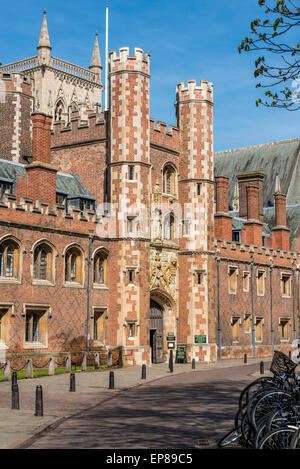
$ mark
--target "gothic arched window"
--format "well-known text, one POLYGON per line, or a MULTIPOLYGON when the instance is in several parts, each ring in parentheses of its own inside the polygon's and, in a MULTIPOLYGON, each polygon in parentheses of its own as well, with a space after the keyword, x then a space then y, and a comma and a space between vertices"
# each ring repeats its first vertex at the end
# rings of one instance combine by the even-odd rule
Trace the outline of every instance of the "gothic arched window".
POLYGON ((164 219, 164 239, 167 240, 174 240, 175 236, 175 218, 173 213, 171 212, 167 214, 164 219))
POLYGON ((106 284, 107 282, 107 257, 108 255, 106 251, 102 250, 101 250, 95 255, 94 259, 93 268, 94 279, 94 283, 99 284, 106 284))
POLYGON ((34 255, 33 274, 34 279, 53 281, 53 251, 48 244, 44 243, 36 247, 34 251, 34 255))
POLYGON ((64 106, 62 101, 60 100, 59 100, 56 105, 55 110, 55 121, 60 121, 62 120, 62 116, 64 111, 64 106))
POLYGON ((83 283, 83 254, 78 247, 73 246, 67 250, 65 257, 65 281, 70 282, 83 283))
POLYGON ((19 247, 15 241, 11 240, 6 240, 0 244, 0 277, 17 278, 19 274, 19 257, 20 251, 19 247))
POLYGON ((163 174, 163 193, 175 196, 177 191, 176 190, 176 169, 170 164, 169 164, 164 167, 163 174))

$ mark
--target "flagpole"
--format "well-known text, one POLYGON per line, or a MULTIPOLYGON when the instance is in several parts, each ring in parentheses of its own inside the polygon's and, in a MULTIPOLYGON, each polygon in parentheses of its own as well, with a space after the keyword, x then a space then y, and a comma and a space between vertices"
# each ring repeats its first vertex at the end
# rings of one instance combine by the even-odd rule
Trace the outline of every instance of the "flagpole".
POLYGON ((105 63, 105 111, 109 110, 108 109, 107 96, 108 98, 108 88, 107 90, 108 84, 108 5, 106 5, 106 44, 105 63))

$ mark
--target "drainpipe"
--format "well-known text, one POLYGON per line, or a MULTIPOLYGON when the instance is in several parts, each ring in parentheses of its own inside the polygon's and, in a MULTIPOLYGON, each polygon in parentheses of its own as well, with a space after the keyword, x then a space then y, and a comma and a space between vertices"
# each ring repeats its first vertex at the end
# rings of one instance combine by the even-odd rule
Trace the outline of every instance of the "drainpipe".
POLYGON ((222 353, 221 349, 222 343, 221 332, 220 303, 220 254, 218 251, 216 260, 217 262, 217 293, 218 291, 217 300, 217 325, 218 345, 218 357, 220 361, 221 359, 222 353))
POLYGON ((252 318, 252 340, 253 354, 253 358, 257 357, 256 356, 255 343, 255 336, 254 311, 254 286, 253 282, 254 264, 254 258, 252 254, 251 259, 251 298, 252 318))
POLYGON ((273 261, 271 258, 270 263, 270 319, 271 335, 272 355, 274 354, 274 338, 273 319, 273 261))
POLYGON ((90 313, 91 293, 91 268, 92 264, 91 260, 92 252, 93 232, 93 229, 88 231, 89 237, 89 243, 88 264, 88 276, 87 297, 87 343, 86 345, 87 353, 89 353, 90 343, 90 313))
POLYGON ((293 324, 293 339, 296 340, 296 333, 295 314, 295 269, 296 267, 294 261, 292 263, 292 286, 293 290, 292 291, 292 306, 293 324))

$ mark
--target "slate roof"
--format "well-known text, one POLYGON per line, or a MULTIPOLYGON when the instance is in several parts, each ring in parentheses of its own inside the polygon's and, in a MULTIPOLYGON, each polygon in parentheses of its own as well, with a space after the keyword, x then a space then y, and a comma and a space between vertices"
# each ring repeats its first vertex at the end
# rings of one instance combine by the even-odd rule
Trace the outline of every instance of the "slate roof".
MULTIPOLYGON (((57 172, 56 183, 56 190, 59 192, 64 193, 68 195, 68 197, 74 197, 79 196, 95 200, 87 191, 79 179, 75 174, 68 174, 57 172)), ((17 163, 2 159, 0 159, 0 179, 11 179, 15 180, 18 175, 25 175, 25 165, 17 163)))
POLYGON ((264 206, 267 207, 274 204, 274 192, 276 171, 278 171, 282 192, 287 195, 287 204, 290 205, 300 204, 300 139, 295 139, 284 141, 250 147, 219 152, 214 153, 214 170, 215 176, 224 176, 229 178, 229 203, 232 207, 232 201, 236 179, 236 174, 248 171, 263 171, 265 175, 264 182, 264 206))
MULTIPOLYGON (((286 207, 287 225, 290 230, 290 241, 291 249, 293 249, 293 241, 300 237, 300 203, 295 205, 289 205, 286 207)), ((264 210, 264 224, 263 231, 265 235, 270 235, 272 229, 275 225, 275 207, 265 207, 264 210)), ((238 216, 238 212, 230 211, 229 213, 232 217, 232 230, 241 230, 244 225, 245 219, 239 218, 238 216)))

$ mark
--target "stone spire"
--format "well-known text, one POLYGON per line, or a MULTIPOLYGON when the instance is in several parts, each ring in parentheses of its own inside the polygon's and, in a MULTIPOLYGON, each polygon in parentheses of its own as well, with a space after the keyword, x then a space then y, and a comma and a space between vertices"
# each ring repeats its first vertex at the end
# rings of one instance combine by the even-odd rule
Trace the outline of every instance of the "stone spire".
POLYGON ((98 34, 96 31, 92 56, 91 61, 89 68, 90 70, 98 75, 98 80, 101 84, 101 70, 102 70, 100 53, 99 46, 98 38, 98 34))
POLYGON ((232 207, 234 211, 239 211, 239 187, 237 179, 235 182, 233 198, 232 203, 233 207, 232 207))
POLYGON ((276 174, 275 185, 275 194, 280 193, 282 193, 281 188, 279 174, 277 170, 276 174))
POLYGON ((51 48, 48 30, 46 15, 46 11, 45 9, 43 13, 44 15, 38 44, 37 48, 38 50, 38 56, 40 60, 44 63, 48 62, 50 58, 50 54, 51 48))

